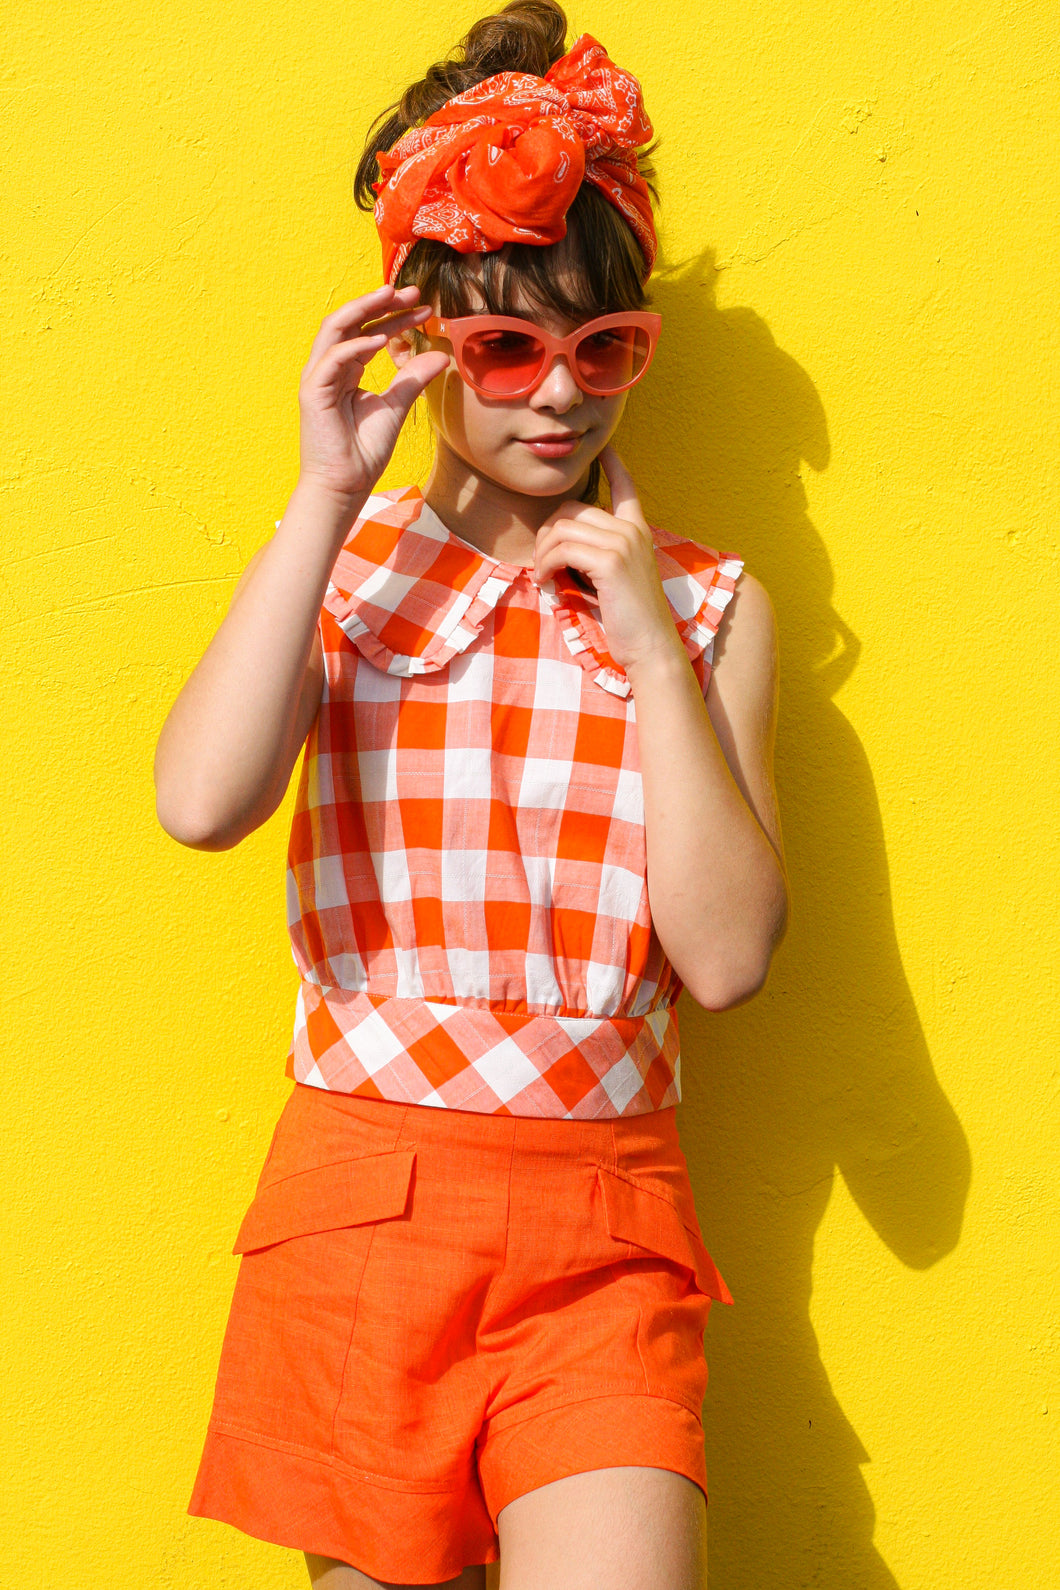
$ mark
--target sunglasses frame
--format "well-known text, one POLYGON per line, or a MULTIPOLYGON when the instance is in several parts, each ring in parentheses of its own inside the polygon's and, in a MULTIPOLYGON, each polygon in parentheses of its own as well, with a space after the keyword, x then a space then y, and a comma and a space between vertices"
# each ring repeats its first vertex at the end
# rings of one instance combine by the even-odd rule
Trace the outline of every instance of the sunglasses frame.
POLYGON ((625 312, 596 317, 565 337, 556 337, 532 320, 509 316, 473 315, 453 318, 433 317, 418 328, 428 335, 445 337, 451 344, 458 371, 467 385, 484 397, 499 400, 524 396, 534 391, 550 370, 557 355, 563 357, 578 388, 592 396, 613 396, 630 388, 641 380, 651 365, 661 328, 661 315, 647 312, 625 312), (539 372, 524 386, 501 393, 484 388, 471 377, 464 362, 463 349, 465 341, 476 332, 505 329, 531 333, 543 345, 545 352, 539 372), (631 325, 645 332, 648 340, 648 351, 643 365, 631 381, 602 392, 586 385, 578 370, 575 355, 578 344, 587 337, 616 325, 631 325))

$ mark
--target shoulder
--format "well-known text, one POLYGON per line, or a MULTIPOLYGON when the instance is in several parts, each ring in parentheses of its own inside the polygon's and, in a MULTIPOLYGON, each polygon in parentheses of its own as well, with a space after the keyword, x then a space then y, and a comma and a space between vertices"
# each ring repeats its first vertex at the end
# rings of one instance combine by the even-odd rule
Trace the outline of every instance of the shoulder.
POLYGON ((712 646, 724 614, 730 604, 743 569, 743 560, 735 553, 716 550, 711 546, 650 526, 656 561, 664 592, 690 656, 697 656, 712 646))
POLYGON ((766 588, 752 575, 743 572, 737 580, 733 594, 722 615, 715 641, 710 691, 730 709, 750 711, 755 716, 772 717, 775 711, 778 673, 777 625, 774 608, 766 588))
POLYGON ((775 648, 777 629, 774 607, 766 588, 756 577, 744 571, 737 578, 732 596, 723 613, 717 634, 715 653, 715 667, 724 653, 744 650, 752 651, 775 648))

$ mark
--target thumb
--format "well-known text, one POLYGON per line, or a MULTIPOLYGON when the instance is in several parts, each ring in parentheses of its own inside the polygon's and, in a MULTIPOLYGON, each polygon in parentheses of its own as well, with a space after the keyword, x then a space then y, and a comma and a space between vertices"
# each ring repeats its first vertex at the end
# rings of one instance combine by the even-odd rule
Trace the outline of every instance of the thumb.
POLYGON ((600 453, 599 458, 609 485, 613 514, 617 517, 630 521, 646 528, 646 523, 635 485, 631 475, 613 447, 607 445, 600 453))
POLYGON ((449 355, 437 350, 431 350, 415 356, 403 363, 383 394, 384 399, 393 410, 407 412, 432 380, 449 368, 449 355))

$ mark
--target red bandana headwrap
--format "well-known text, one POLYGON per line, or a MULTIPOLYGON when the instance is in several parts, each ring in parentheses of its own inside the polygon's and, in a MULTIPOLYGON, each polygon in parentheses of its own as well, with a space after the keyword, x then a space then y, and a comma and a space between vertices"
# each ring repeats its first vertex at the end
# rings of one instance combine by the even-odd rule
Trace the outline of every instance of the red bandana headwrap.
POLYGON ((497 73, 447 102, 420 127, 409 130, 390 150, 376 152, 382 178, 376 185, 375 221, 382 241, 384 276, 392 283, 418 237, 436 238, 462 253, 495 251, 511 240, 547 246, 566 235, 565 216, 583 180, 591 181, 623 215, 642 246, 648 275, 654 263, 657 243, 647 186, 638 169, 636 150, 653 136, 637 79, 616 67, 597 40, 586 34, 543 77, 511 72, 497 73))

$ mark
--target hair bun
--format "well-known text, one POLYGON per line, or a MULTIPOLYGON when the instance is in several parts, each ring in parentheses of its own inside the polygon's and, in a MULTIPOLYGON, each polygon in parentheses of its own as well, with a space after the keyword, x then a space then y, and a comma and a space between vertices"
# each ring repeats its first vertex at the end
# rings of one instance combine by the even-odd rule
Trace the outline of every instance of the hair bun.
POLYGON ((568 18, 555 0, 512 0, 500 11, 478 20, 448 58, 431 66, 422 80, 412 84, 398 101, 373 121, 354 179, 354 199, 360 209, 371 211, 376 200, 373 185, 379 175, 376 150, 391 148, 410 128, 421 124, 446 103, 487 78, 507 70, 544 77, 551 66, 564 56, 568 18))
POLYGON ((550 67, 564 55, 568 20, 562 8, 552 0, 512 0, 500 12, 483 18, 471 28, 462 43, 464 63, 486 77, 505 71, 521 72, 544 77, 550 67))

